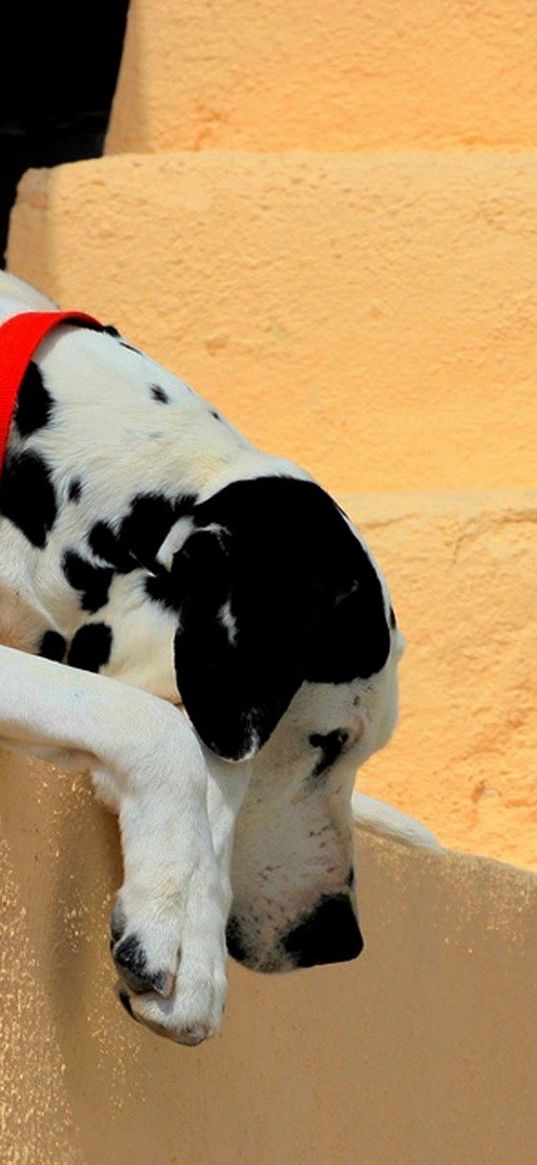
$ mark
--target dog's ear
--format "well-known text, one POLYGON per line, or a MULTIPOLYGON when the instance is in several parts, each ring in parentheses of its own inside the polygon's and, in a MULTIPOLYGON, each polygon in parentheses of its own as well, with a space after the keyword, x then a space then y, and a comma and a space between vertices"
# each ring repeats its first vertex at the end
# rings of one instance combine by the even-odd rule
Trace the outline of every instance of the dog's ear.
POLYGON ((206 745, 226 759, 241 760, 253 756, 270 736, 303 681, 337 684, 369 676, 384 665, 389 649, 389 635, 381 584, 367 551, 331 499, 315 483, 284 477, 236 481, 196 507, 193 517, 180 520, 157 555, 169 576, 171 593, 181 616, 175 642, 175 666, 179 692, 196 730, 206 745))
POLYGON ((287 631, 256 573, 245 566, 244 555, 227 529, 214 523, 191 532, 171 563, 171 588, 176 596, 180 619, 174 645, 175 670, 178 688, 186 710, 199 736, 210 749, 228 760, 239 761, 252 757, 269 738, 301 683, 301 671, 287 631))

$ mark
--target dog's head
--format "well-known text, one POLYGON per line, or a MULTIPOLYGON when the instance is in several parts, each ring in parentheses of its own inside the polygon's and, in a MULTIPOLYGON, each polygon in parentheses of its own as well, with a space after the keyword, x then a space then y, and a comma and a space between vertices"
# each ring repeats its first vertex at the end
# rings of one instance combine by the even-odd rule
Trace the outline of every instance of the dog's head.
POLYGON ((180 617, 175 640, 175 668, 179 692, 194 728, 208 749, 227 760, 251 764, 252 778, 236 831, 232 877, 234 899, 228 931, 229 951, 249 966, 268 971, 350 959, 361 953, 362 941, 356 916, 350 799, 356 767, 388 740, 396 718, 396 668, 400 640, 383 583, 364 545, 335 503, 313 482, 287 477, 268 477, 235 482, 195 508, 193 516, 180 519, 159 552, 180 617))

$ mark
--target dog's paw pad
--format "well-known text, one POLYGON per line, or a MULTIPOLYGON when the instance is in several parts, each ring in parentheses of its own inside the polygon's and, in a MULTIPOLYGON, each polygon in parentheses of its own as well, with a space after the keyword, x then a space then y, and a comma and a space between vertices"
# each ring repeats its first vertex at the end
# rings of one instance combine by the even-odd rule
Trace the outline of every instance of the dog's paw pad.
POLYGON ((170 996, 174 988, 175 976, 169 971, 161 969, 152 972, 149 967, 146 953, 138 937, 133 934, 114 942, 114 925, 113 923, 111 949, 112 957, 118 971, 126 985, 134 992, 138 994, 153 991, 166 999, 170 996))

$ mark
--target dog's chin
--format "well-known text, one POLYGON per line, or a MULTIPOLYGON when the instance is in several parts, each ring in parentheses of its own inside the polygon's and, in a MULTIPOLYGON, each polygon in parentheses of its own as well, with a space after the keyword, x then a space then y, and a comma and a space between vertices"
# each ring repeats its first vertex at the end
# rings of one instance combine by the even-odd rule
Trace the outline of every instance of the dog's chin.
POLYGON ((249 969, 266 974, 283 973, 315 966, 344 962, 355 959, 362 953, 364 942, 350 897, 346 894, 339 894, 321 900, 315 912, 307 917, 298 919, 294 926, 284 934, 276 935, 271 946, 263 948, 248 940, 239 918, 233 915, 229 919, 226 933, 228 952, 234 959, 249 969))

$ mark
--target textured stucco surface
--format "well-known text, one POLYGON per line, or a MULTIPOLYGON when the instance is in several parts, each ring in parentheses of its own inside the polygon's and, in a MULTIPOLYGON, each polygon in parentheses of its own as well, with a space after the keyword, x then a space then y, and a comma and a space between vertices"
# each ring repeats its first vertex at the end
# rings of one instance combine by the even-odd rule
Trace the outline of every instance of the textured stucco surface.
POLYGON ((476 489, 534 485, 537 448, 535 389, 537 374, 537 153, 517 156, 411 154, 379 156, 258 156, 208 151, 204 153, 110 158, 28 173, 23 180, 10 234, 9 259, 12 270, 42 287, 65 304, 77 304, 116 323, 139 344, 197 386, 264 447, 303 462, 328 488, 341 490, 476 489))
POLYGON ((537 491, 504 491, 493 493, 420 493, 392 495, 340 495, 339 499, 365 533, 389 579, 398 621, 409 642, 401 664, 401 709, 399 726, 387 750, 373 757, 359 776, 359 788, 416 816, 431 827, 445 845, 489 855, 537 869, 537 786, 535 712, 537 704, 535 599, 537 572, 537 491))
POLYGON ((225 148, 279 151, 299 148, 326 151, 423 146, 427 148, 530 145, 537 142, 537 89, 535 82, 537 30, 533 0, 420 0, 409 4, 396 0, 341 0, 335 5, 318 0, 241 0, 241 4, 191 0, 175 5, 166 0, 131 0, 127 41, 109 138, 110 151, 225 148))
POLYGON ((222 1034, 197 1050, 176 1047, 132 1023, 114 999, 106 933, 112 894, 120 879, 115 823, 92 799, 82 779, 4 753, 0 760, 2 783, 0 849, 2 874, 0 1034, 0 1160, 10 1165, 329 1165, 534 1165, 537 1130, 534 1089, 537 1070, 535 965, 537 957, 537 880, 535 875, 475 857, 410 849, 363 834, 358 839, 360 905, 367 950, 356 963, 271 978, 232 968, 230 995, 222 1034))

